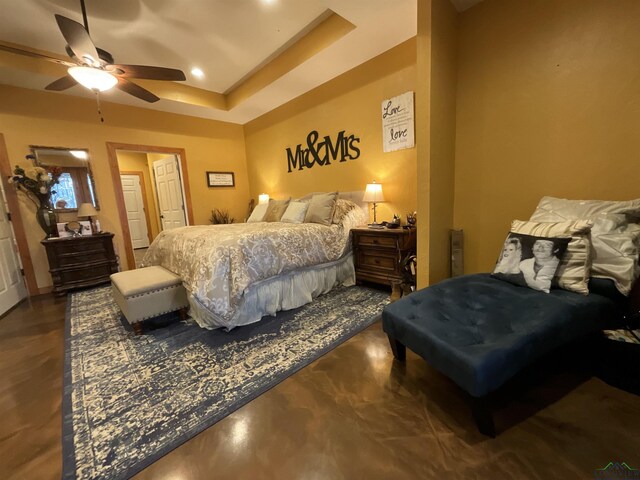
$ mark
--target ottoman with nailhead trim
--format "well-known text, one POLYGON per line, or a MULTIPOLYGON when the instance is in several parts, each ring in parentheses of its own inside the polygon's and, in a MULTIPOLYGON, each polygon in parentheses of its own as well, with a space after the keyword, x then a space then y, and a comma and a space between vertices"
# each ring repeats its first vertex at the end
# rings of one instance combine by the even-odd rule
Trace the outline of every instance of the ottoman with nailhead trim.
POLYGON ((142 334, 142 322, 165 313, 179 311, 181 319, 186 318, 187 309, 189 305, 186 291, 179 277, 159 265, 116 273, 111 275, 113 297, 127 320, 132 326, 136 335, 142 334))

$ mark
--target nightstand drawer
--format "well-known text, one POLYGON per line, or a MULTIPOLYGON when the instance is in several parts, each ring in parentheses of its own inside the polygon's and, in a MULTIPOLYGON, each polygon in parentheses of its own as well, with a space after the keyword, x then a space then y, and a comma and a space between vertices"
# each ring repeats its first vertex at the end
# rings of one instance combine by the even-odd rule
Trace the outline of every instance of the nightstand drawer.
POLYGON ((395 255, 381 255, 378 253, 365 250, 358 250, 358 266, 363 269, 374 269, 378 271, 385 271, 392 272, 396 271, 397 259, 395 255))
POLYGON ((396 247, 396 241, 397 243, 396 237, 379 235, 359 234, 358 236, 357 245, 364 247, 368 246, 377 247, 396 247))

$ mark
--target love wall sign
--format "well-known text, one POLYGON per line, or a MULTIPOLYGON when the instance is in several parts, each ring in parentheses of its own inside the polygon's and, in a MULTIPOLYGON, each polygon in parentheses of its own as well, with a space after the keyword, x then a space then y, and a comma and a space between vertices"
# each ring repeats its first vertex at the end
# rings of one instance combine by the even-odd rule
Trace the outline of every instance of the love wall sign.
POLYGON ((321 140, 317 131, 311 131, 307 136, 305 149, 302 144, 297 145, 294 153, 291 148, 286 148, 288 168, 288 174, 295 170, 302 170, 305 168, 311 168, 316 165, 323 166, 330 165, 332 161, 336 161, 343 162, 356 159, 360 156, 360 150, 358 145, 360 138, 353 135, 346 136, 344 130, 338 133, 334 141, 330 136, 324 136, 321 140))
POLYGON ((414 147, 415 143, 414 136, 414 111, 413 92, 407 92, 403 94, 383 101, 381 105, 382 109, 382 122, 383 148, 384 152, 389 152, 414 147))

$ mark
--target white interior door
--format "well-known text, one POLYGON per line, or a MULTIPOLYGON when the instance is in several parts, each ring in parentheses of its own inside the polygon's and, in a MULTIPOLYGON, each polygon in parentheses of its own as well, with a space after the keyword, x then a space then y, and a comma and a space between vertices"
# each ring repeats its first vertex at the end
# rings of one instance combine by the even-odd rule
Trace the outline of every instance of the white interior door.
POLYGON ((181 227, 186 225, 186 221, 184 204, 182 187, 178 163, 178 159, 172 155, 153 162, 153 167, 159 206, 162 229, 166 230, 181 227))
POLYGON ((149 238, 142 194, 140 183, 140 179, 138 175, 130 175, 122 174, 121 179, 128 221, 133 247, 134 249, 141 248, 149 247, 149 238))
POLYGON ((3 314, 27 296, 27 292, 22 273, 15 240, 12 227, 7 217, 4 197, 4 193, 0 197, 0 314, 3 314))

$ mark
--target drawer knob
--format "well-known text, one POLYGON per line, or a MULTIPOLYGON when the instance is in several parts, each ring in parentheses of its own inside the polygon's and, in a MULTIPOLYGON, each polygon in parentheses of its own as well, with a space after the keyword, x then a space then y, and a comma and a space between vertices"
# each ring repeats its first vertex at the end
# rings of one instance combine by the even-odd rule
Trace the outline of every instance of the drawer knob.
POLYGON ((374 244, 378 244, 379 243, 378 239, 374 239, 373 242, 374 244))
POLYGON ((374 261, 377 265, 378 263, 379 265, 380 261, 379 259, 375 259, 374 261))

